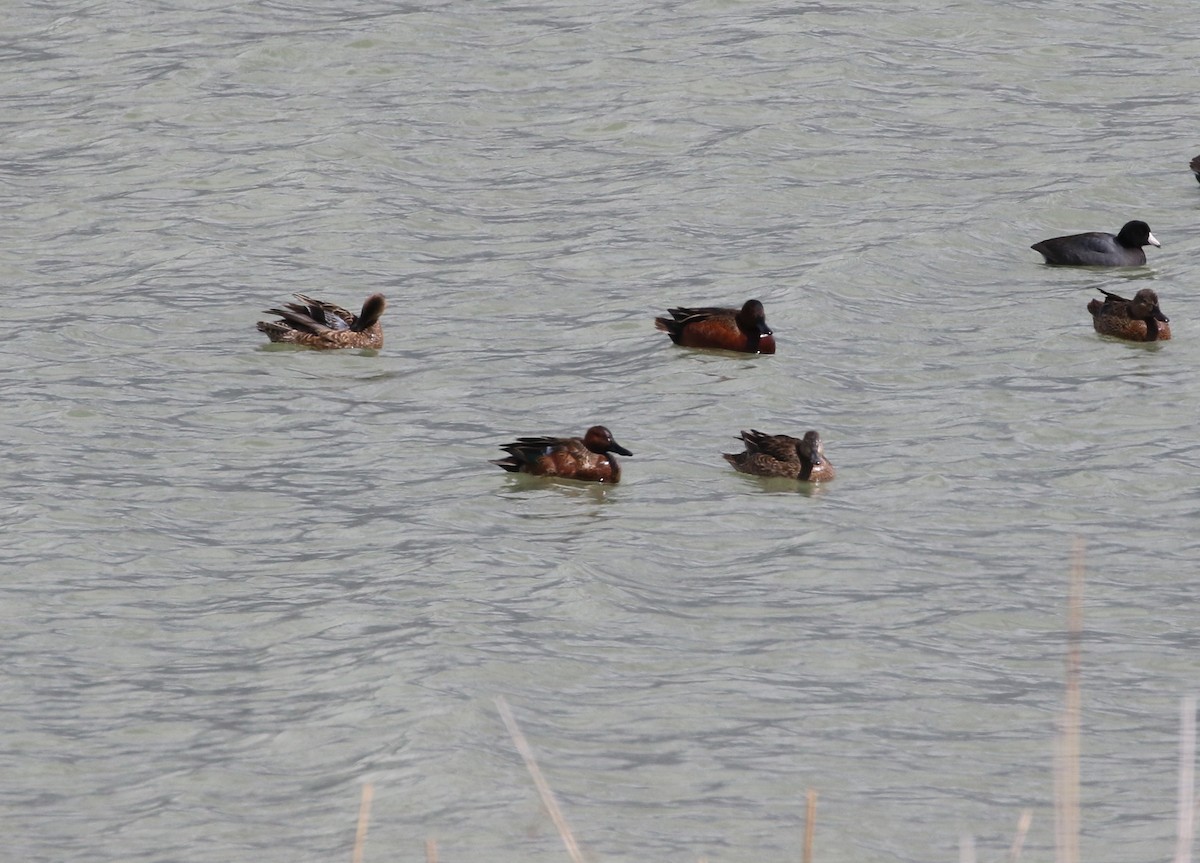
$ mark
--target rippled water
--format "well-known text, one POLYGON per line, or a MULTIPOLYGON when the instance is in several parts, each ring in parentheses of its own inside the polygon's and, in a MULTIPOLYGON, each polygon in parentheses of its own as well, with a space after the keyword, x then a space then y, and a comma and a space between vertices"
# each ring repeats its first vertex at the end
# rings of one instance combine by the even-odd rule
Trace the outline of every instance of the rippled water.
POLYGON ((363 781, 377 788, 366 860, 418 859, 434 837, 445 860, 562 860, 565 854, 493 704, 499 694, 511 703, 583 846, 597 859, 797 860, 806 788, 819 790, 818 860, 953 860, 962 833, 974 836, 981 860, 1002 857, 1024 807, 1035 813, 1026 857, 1052 856, 1052 737, 1062 698, 1065 580, 1073 539, 1085 544, 1083 851, 1090 860, 1143 861, 1173 848, 1177 703, 1197 680, 1196 303, 1199 189, 1185 166, 1200 149, 1191 119, 1199 86, 1192 7, 1169 3, 863 4, 388 4, 34 4, 11 10, 0 46, 5 315, 3 500, 3 832, 13 860, 346 860, 363 781), (391 300, 379 356, 268 350, 252 325, 297 290, 353 306, 378 289, 391 300), (634 454, 615 488, 523 481, 486 464, 515 435, 578 432, 603 421, 634 454), (651 324, 670 304, 735 303, 762 298, 781 347, 771 358, 674 349, 651 324), (737 475, 719 458, 747 426, 785 433, 819 427, 840 478, 815 492, 737 475), (1143 217, 1163 243, 1145 268, 1114 272, 1044 268, 1030 242, 1143 217), (1173 342, 1145 347, 1096 337, 1084 306, 1097 286, 1128 293, 1151 282, 1172 320, 1173 342))

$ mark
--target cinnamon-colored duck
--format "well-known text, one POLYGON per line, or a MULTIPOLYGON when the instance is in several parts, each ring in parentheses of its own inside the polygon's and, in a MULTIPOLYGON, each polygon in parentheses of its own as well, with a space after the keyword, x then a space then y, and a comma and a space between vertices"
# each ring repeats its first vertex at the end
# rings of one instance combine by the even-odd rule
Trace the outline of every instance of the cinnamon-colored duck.
POLYGON ((717 349, 750 353, 774 354, 776 348, 772 330, 767 326, 762 302, 753 299, 747 301, 740 309, 723 307, 681 308, 668 309, 672 318, 660 317, 655 319, 656 328, 667 333, 675 344, 687 347, 717 349))
POLYGON ((631 452, 617 443, 608 428, 598 425, 589 428, 583 437, 566 438, 558 437, 523 437, 501 447, 509 456, 492 462, 507 471, 544 476, 614 484, 619 482, 621 473, 619 463, 610 453, 632 456, 631 452))

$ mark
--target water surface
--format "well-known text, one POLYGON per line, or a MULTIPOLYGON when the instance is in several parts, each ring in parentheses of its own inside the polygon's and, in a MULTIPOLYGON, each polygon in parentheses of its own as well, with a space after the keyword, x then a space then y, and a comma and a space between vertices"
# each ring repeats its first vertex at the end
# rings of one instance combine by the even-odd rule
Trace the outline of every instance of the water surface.
POLYGON ((1192 8, 1174 4, 743 4, 390 4, 351 0, 336 7, 290 3, 31 6, 12 11, 0 49, 5 310, 3 564, 4 833, 13 859, 68 861, 346 859, 362 782, 377 788, 366 859, 417 858, 432 837, 446 860, 560 860, 566 857, 493 704, 507 697, 584 847, 598 859, 796 860, 807 788, 819 790, 818 860, 953 860, 962 834, 973 835, 982 860, 1005 854, 1022 809, 1034 810, 1027 857, 1052 855, 1053 733, 1062 698, 1066 577, 1073 541, 1085 544, 1083 852, 1090 860, 1141 861, 1173 848, 1177 703, 1196 683, 1196 382, 1197 187, 1185 165, 1200 149, 1190 121, 1199 87, 1192 8), (252 327, 262 311, 301 291, 353 306, 376 290, 390 298, 380 355, 269 350, 252 327), (577 433, 601 421, 634 453, 617 488, 529 482, 486 464, 515 435, 577 433), (651 322, 669 306, 740 302, 761 298, 780 346, 771 358, 674 349, 651 322), (720 457, 743 427, 794 433, 819 428, 840 478, 815 492, 736 475, 720 457), (1073 230, 1115 230, 1128 218, 1145 218, 1163 244, 1135 271, 1062 270, 1041 266, 1029 243, 1073 230), (1129 294, 1148 284, 1158 291, 1176 339, 1147 347, 1097 337, 1084 309, 1098 286, 1129 294))

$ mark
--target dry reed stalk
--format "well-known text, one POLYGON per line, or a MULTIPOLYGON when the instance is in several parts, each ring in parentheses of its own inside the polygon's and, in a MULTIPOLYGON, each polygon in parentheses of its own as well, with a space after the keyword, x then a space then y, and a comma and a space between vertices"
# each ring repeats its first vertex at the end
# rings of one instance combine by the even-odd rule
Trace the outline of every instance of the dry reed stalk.
POLYGON ((502 696, 495 699, 498 711, 527 767, 541 798, 543 805, 547 810, 560 835, 569 855, 575 863, 584 863, 584 858, 549 786, 538 767, 531 748, 517 724, 514 715, 502 696))
POLYGON ((1017 830, 1010 848, 1009 855, 1009 863, 1017 863, 1020 858, 1024 842, 1031 824, 1033 813, 1031 809, 1024 809, 1021 814, 1018 821, 1017 830))
POLYGON ((1181 705, 1180 758, 1178 784, 1178 812, 1177 841, 1173 863, 1190 863, 1196 811, 1195 790, 1196 724, 1197 699, 1195 695, 1184 697, 1181 705))
POLYGON ((361 795, 355 841, 352 857, 353 863, 362 863, 372 800, 373 800, 373 784, 369 782, 363 785, 361 795))
POLYGON ((976 855, 974 838, 972 834, 965 833, 960 835, 960 844, 959 859, 960 863, 976 863, 977 860, 976 855))
POLYGON ((805 832, 803 854, 803 863, 813 863, 813 848, 815 833, 815 828, 817 793, 815 789, 808 789, 806 796, 806 811, 805 832))
POLYGON ((1079 793, 1080 777, 1080 724, 1081 708, 1080 679, 1082 625, 1082 599, 1084 579, 1083 550, 1082 540, 1077 538, 1073 544, 1067 614, 1068 645, 1066 661, 1065 701, 1056 755, 1055 785, 1056 863, 1079 863, 1080 803, 1079 793))
POLYGON ((437 841, 431 838, 427 838, 425 845, 426 863, 438 863, 438 854, 437 841))

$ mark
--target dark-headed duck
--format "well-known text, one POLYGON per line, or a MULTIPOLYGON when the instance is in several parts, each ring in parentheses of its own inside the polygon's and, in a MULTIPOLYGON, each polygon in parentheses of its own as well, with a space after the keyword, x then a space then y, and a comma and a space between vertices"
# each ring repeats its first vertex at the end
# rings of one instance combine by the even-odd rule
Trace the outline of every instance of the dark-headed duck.
POLYGON ((669 308, 671 318, 659 317, 655 319, 656 328, 668 333, 673 343, 687 347, 718 349, 750 353, 774 354, 776 346, 772 331, 767 325, 762 302, 753 299, 747 301, 740 309, 720 307, 690 308, 669 308))
POLYGON ((620 478, 620 465, 609 453, 633 456, 631 452, 617 443, 608 428, 599 425, 589 428, 582 438, 536 437, 523 437, 500 448, 508 453, 508 457, 491 462, 507 471, 595 482, 618 483, 620 478))

